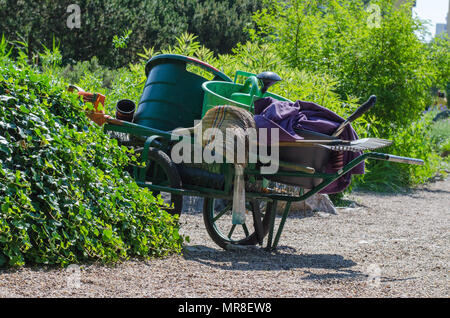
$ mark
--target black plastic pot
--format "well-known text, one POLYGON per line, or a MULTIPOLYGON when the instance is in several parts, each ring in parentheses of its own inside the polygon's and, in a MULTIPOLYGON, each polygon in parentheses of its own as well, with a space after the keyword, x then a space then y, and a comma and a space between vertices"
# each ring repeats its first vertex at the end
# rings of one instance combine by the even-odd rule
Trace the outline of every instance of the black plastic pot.
POLYGON ((119 101, 118 100, 116 107, 116 118, 122 120, 130 122, 132 122, 136 108, 136 107, 135 103, 131 100, 127 99, 123 99, 119 101))

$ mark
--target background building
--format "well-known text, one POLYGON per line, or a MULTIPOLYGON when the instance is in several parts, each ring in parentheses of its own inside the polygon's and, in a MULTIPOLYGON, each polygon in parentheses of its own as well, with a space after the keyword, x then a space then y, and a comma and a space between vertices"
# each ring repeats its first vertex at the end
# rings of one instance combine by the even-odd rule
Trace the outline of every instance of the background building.
POLYGON ((435 36, 439 36, 441 34, 447 33, 447 24, 441 23, 436 23, 436 31, 435 36))
POLYGON ((450 21, 450 0, 449 1, 449 8, 447 13, 446 22, 448 23, 436 23, 436 29, 435 36, 444 35, 446 32, 450 39, 450 27, 449 29, 450 21))

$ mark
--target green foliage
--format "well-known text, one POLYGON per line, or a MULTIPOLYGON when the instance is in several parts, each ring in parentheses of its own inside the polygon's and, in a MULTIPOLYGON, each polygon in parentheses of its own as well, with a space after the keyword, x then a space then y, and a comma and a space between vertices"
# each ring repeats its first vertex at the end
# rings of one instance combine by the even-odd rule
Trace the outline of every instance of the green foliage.
POLYGON ((335 91, 344 99, 348 94, 363 99, 373 94, 378 96, 377 106, 370 112, 380 119, 378 126, 382 134, 386 127, 407 125, 420 117, 421 112, 430 101, 429 91, 432 75, 427 63, 426 45, 415 35, 423 30, 420 22, 412 18, 408 6, 396 10, 391 1, 385 0, 369 2, 379 6, 381 15, 377 27, 372 12, 365 7, 363 2, 353 1, 289 0, 291 1, 269 1, 267 8, 254 16, 260 30, 252 32, 254 39, 258 38, 275 46, 289 66, 307 70, 318 71, 333 76, 337 81, 335 91))
MULTIPOLYGON (((422 22, 411 15, 411 1, 400 7, 395 6, 394 1, 386 0, 370 1, 371 7, 367 6, 367 1, 356 1, 288 0, 282 1, 266 0, 263 9, 253 16, 258 28, 249 30, 253 41, 272 47, 288 70, 295 69, 322 77, 330 84, 328 88, 308 98, 331 109, 346 118, 356 107, 355 102, 362 102, 373 94, 378 96, 376 107, 353 125, 360 137, 380 137, 394 140, 394 145, 381 151, 424 159, 426 164, 421 167, 383 162, 369 162, 366 175, 357 178, 357 186, 381 190, 398 189, 425 181, 443 169, 434 145, 430 140, 429 131, 431 127, 430 119, 421 119, 423 110, 431 104, 431 87, 445 88, 450 80, 448 69, 450 62, 447 39, 436 40, 430 44, 421 41, 425 32, 422 22), (327 102, 325 96, 333 96, 335 103, 327 102), (340 108, 341 101, 349 105, 340 108)), ((288 90, 301 97, 300 90, 289 87, 288 90)), ((303 73, 296 71, 296 77, 303 73)))
POLYGON ((127 43, 132 32, 131 30, 128 30, 124 31, 122 36, 120 36, 114 35, 113 40, 114 47, 117 49, 122 48, 126 48, 128 44, 127 43))
POLYGON ((39 54, 38 55, 40 59, 42 65, 45 71, 50 72, 62 63, 62 56, 59 47, 56 43, 55 39, 53 38, 52 48, 50 49, 43 45, 44 52, 39 54))
POLYGON ((443 152, 441 153, 446 153, 446 155, 447 157, 450 153, 450 138, 447 139, 443 142, 440 144, 440 150, 443 152))
POLYGON ((261 1, 255 0, 222 1, 212 0, 189 0, 186 5, 189 9, 187 12, 188 17, 192 11, 192 21, 190 21, 187 31, 198 36, 199 41, 212 50, 219 53, 229 53, 236 44, 248 40, 248 36, 244 29, 253 26, 251 14, 261 8, 261 1))
POLYGON ((434 38, 430 43, 428 49, 428 60, 432 67, 433 67, 435 76, 434 81, 434 88, 446 91, 446 95, 447 99, 449 98, 450 88, 450 40, 448 36, 449 35, 445 35, 434 38))
POLYGON ((389 133, 394 143, 390 146, 381 150, 384 152, 401 156, 423 159, 425 164, 422 166, 399 164, 383 161, 370 161, 367 166, 368 171, 365 176, 358 178, 358 188, 380 191, 397 191, 402 190, 412 185, 424 183, 437 174, 445 174, 445 163, 442 162, 437 150, 436 144, 431 141, 430 130, 433 126, 430 116, 426 116, 404 128, 397 129, 389 133))
POLYGON ((94 77, 96 82, 99 82, 101 86, 107 88, 111 88, 119 71, 109 69, 109 68, 100 65, 97 57, 93 57, 91 60, 79 62, 75 64, 71 65, 67 65, 59 69, 59 76, 63 77, 67 83, 80 83, 84 77, 90 74, 94 77))
MULTIPOLYGON (((449 153, 450 151, 450 119, 446 118, 438 121, 432 125, 429 134, 430 140, 435 146, 438 151, 442 154, 449 153)), ((433 112, 434 115, 438 112, 433 112)))
POLYGON ((65 91, 65 84, 47 73, 42 73, 20 61, 12 62, 7 56, 6 42, 3 38, 0 48, 0 266, 21 266, 25 264, 58 264, 63 265, 90 260, 112 262, 130 257, 141 257, 164 256, 181 250, 183 239, 178 233, 178 221, 160 208, 165 205, 160 197, 156 198, 147 190, 138 187, 125 169, 136 162, 133 152, 117 145, 117 141, 108 137, 100 128, 87 119, 78 100, 65 91))
POLYGON ((359 38, 350 49, 356 53, 348 60, 343 62, 339 77, 342 81, 340 93, 346 92, 358 96, 372 94, 377 95, 378 99, 377 105, 371 112, 380 119, 380 125, 381 137, 387 137, 391 136, 383 133, 385 129, 408 126, 414 121, 419 119, 422 112, 431 101, 429 89, 432 84, 432 74, 427 64, 425 49, 425 44, 421 42, 415 33, 421 31, 419 23, 411 18, 411 12, 407 10, 392 10, 386 11, 381 21, 381 27, 370 29, 366 38, 359 38))
MULTIPOLYGON (((85 61, 97 56, 101 64, 113 67, 123 66, 136 59, 137 54, 142 48, 151 46, 159 49, 175 44, 175 37, 185 32, 196 34, 207 47, 218 53, 230 52, 237 43, 248 39, 248 34, 242 30, 252 24, 251 13, 261 8, 260 1, 256 0, 117 0, 110 1, 96 0, 81 0, 76 2, 81 10, 81 27, 71 29, 66 25, 73 12, 67 12, 67 7, 74 2, 70 0, 50 1, 51 0, 40 1, 1 0, 0 5, 0 30, 12 40, 19 39, 27 44, 31 52, 41 51, 41 43, 51 46, 53 36, 60 40, 64 62, 85 61), (117 47, 121 49, 117 55, 117 47)), ((31 61, 32 53, 28 56, 31 61)))

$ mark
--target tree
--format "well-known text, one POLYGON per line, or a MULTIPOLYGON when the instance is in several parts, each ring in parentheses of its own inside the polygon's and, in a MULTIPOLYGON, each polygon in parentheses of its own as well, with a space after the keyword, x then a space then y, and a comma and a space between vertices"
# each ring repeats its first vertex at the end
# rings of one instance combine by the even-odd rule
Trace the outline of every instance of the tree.
POLYGON ((248 24, 252 24, 251 14, 261 7, 258 0, 199 0, 181 0, 177 1, 167 0, 81 0, 77 2, 81 11, 81 28, 70 28, 67 23, 73 13, 66 9, 74 2, 70 0, 49 0, 37 1, 3 0, 0 4, 0 28, 9 40, 21 40, 29 48, 30 60, 33 51, 41 50, 42 44, 50 46, 54 37, 60 42, 64 61, 79 60, 89 60, 96 55, 102 64, 117 67, 134 61, 144 46, 159 49, 175 44, 176 37, 187 31, 197 35, 204 45, 218 53, 230 52, 237 43, 246 40, 248 36, 244 29, 248 24), (126 47, 117 52, 114 48, 113 42, 114 36, 119 36, 128 30, 132 31, 126 47))

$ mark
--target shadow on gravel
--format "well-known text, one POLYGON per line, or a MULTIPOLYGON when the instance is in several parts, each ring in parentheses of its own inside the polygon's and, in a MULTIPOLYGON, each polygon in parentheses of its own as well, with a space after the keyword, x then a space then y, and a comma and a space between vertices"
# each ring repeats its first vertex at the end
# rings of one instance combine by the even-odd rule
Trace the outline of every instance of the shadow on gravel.
POLYGON ((297 254, 295 249, 288 247, 279 247, 277 252, 268 252, 258 247, 247 247, 240 250, 232 251, 226 251, 198 245, 186 247, 183 257, 187 260, 198 262, 206 266, 222 270, 239 271, 275 271, 297 269, 304 269, 307 276, 301 279, 308 280, 339 279, 352 279, 367 278, 366 274, 349 269, 357 264, 354 261, 346 259, 343 256, 334 254, 297 254), (320 274, 308 272, 312 269, 332 270, 332 272, 320 274))
MULTIPOLYGON (((228 251, 216 249, 201 245, 197 245, 186 247, 183 255, 184 259, 197 262, 203 265, 213 268, 228 271, 279 271, 297 269, 302 269, 305 276, 300 279, 304 280, 315 281, 322 283, 333 282, 341 280, 355 281, 367 281, 370 275, 350 268, 358 264, 353 261, 336 254, 298 254, 295 248, 284 246, 280 246, 276 252, 268 252, 261 248, 253 246, 246 247, 238 250, 228 251)), ((380 282, 393 282, 411 280, 417 279, 416 277, 402 278, 396 278, 379 276, 380 282)))
POLYGON ((442 189, 431 187, 436 183, 444 181, 444 182, 448 180, 440 180, 436 181, 432 181, 423 186, 415 188, 405 189, 397 191, 391 192, 375 192, 363 190, 353 190, 352 195, 358 194, 367 195, 371 195, 381 197, 389 197, 404 196, 408 196, 414 198, 426 198, 426 193, 446 194, 450 194, 449 190, 442 189))
POLYGON ((406 196, 407 196, 414 199, 428 199, 428 195, 433 194, 450 194, 450 191, 440 189, 436 189, 422 188, 422 189, 414 191, 410 193, 406 194, 406 196))
POLYGON ((439 193, 450 194, 450 191, 439 189, 433 189, 423 188, 425 189, 421 189, 421 191, 432 193, 439 193))

